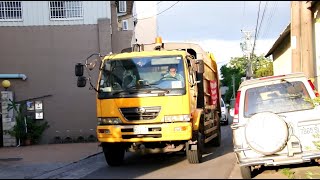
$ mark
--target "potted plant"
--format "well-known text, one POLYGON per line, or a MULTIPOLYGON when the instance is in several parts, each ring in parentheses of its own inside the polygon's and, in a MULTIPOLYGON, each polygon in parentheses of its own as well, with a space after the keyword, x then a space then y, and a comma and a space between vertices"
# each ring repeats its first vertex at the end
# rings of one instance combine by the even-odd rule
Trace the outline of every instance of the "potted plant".
POLYGON ((16 103, 10 100, 11 102, 8 107, 8 111, 9 110, 13 109, 15 111, 16 115, 15 117, 16 123, 12 128, 12 129, 5 131, 8 134, 17 138, 24 145, 36 144, 40 142, 39 141, 44 131, 49 127, 48 122, 44 121, 45 122, 37 122, 33 119, 27 116, 23 113, 24 104, 21 104, 18 108, 16 103))
POLYGON ((20 141, 21 142, 22 142, 26 139, 27 135, 26 130, 25 121, 24 117, 22 113, 22 106, 19 106, 14 102, 10 100, 11 103, 8 104, 8 110, 9 110, 13 109, 16 114, 15 119, 16 120, 16 124, 9 130, 4 131, 5 133, 10 135, 14 137, 20 141))
POLYGON ((27 139, 30 139, 31 143, 34 144, 38 144, 41 138, 43 133, 46 129, 50 127, 47 121, 39 122, 36 121, 36 120, 29 118, 27 118, 27 139))

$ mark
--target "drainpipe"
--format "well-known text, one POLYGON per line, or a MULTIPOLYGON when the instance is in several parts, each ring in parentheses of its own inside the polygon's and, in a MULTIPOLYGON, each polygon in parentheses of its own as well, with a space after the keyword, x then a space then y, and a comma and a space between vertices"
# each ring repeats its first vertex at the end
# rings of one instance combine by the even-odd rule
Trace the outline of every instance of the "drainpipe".
POLYGON ((19 79, 19 78, 23 80, 26 80, 27 78, 28 77, 24 74, 0 74, 0 79, 10 79, 8 78, 13 79, 19 79))

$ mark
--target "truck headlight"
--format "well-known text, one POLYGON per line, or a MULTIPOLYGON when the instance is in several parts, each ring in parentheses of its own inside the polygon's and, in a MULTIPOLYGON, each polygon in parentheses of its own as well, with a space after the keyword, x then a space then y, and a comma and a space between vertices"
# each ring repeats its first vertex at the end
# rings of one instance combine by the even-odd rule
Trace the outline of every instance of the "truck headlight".
POLYGON ((116 124, 120 124, 123 122, 119 119, 121 118, 115 117, 105 117, 101 118, 98 118, 98 125, 111 125, 116 124))
POLYGON ((164 116, 164 122, 173 122, 190 121, 191 117, 190 119, 190 115, 174 115, 170 116, 164 116))

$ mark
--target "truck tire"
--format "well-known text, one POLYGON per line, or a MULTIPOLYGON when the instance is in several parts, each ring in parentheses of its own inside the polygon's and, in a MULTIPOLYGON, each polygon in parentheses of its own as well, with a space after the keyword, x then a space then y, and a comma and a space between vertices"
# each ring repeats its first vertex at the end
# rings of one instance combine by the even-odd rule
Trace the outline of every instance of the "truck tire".
POLYGON ((224 123, 224 125, 229 125, 228 118, 224 123))
POLYGON ((218 128, 217 135, 218 136, 213 139, 212 140, 211 144, 216 147, 219 147, 221 144, 221 126, 219 122, 218 128))
POLYGON ((202 134, 200 133, 198 133, 198 141, 196 145, 197 145, 197 150, 191 150, 190 147, 191 149, 191 145, 188 141, 186 144, 186 155, 189 162, 189 163, 193 164, 197 164, 202 162, 202 157, 204 142, 204 138, 202 134))
POLYGON ((102 147, 103 151, 106 161, 107 162, 109 166, 118 166, 122 164, 124 159, 125 151, 125 149, 119 144, 103 144, 102 147))
POLYGON ((241 175, 243 179, 251 179, 252 178, 251 171, 251 167, 249 166, 240 166, 241 175))
POLYGON ((221 145, 221 127, 219 124, 219 128, 217 129, 219 129, 217 133, 218 133, 217 137, 213 138, 212 141, 212 145, 218 147, 221 145))

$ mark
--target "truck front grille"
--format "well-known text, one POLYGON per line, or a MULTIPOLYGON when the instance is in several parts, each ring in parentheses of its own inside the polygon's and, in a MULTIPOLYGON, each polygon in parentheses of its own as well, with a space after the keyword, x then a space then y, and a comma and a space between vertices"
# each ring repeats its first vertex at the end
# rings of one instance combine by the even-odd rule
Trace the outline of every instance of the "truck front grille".
POLYGON ((158 115, 161 109, 161 107, 159 106, 156 106, 152 107, 142 107, 124 108, 120 108, 120 111, 126 120, 130 121, 139 120, 150 120, 155 119, 158 115))
POLYGON ((132 134, 134 135, 122 135, 123 140, 124 139, 139 138, 160 138, 163 136, 160 134, 148 134, 140 135, 136 135, 132 134))

